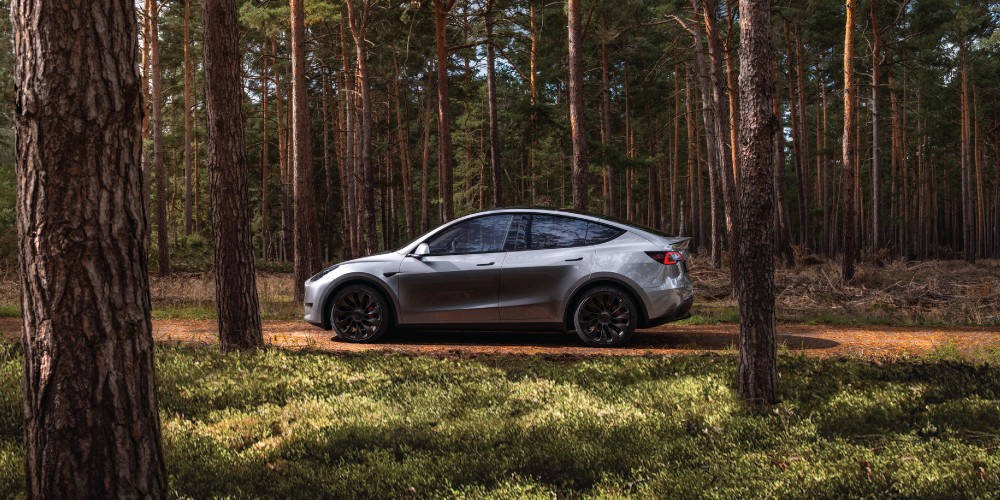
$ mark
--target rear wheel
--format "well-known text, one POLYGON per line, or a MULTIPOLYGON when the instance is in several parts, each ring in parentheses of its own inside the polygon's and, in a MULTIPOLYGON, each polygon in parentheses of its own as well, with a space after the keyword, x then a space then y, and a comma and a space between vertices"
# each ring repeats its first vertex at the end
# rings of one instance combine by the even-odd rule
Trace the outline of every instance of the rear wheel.
POLYGON ((610 347, 621 345, 629 341, 635 332, 637 320, 637 308, 634 302, 627 293, 618 288, 609 286, 601 286, 586 291, 576 304, 573 316, 574 326, 579 337, 583 342, 591 346, 610 347))
POLYGON ((338 338, 348 342, 363 343, 376 341, 384 335, 388 329, 391 321, 391 313, 386 300, 381 293, 370 286, 358 284, 345 287, 337 292, 331 304, 329 314, 330 322, 338 338))

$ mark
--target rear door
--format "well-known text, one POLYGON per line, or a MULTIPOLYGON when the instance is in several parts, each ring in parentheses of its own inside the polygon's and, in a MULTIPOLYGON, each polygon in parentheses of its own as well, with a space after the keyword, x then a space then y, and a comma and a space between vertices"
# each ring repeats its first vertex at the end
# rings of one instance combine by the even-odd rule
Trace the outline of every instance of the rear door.
POLYGON ((400 321, 405 324, 464 324, 498 322, 499 318, 498 301, 500 272, 506 253, 503 249, 507 234, 514 216, 510 214, 498 214, 474 218, 458 223, 427 240, 431 254, 419 258, 406 256, 401 265, 399 275, 400 321))
POLYGON ((576 284, 587 278, 592 273, 595 251, 592 245, 587 244, 588 222, 578 218, 547 214, 522 214, 514 221, 507 245, 508 252, 500 275, 500 317, 503 322, 550 323, 562 321, 562 303, 576 284))

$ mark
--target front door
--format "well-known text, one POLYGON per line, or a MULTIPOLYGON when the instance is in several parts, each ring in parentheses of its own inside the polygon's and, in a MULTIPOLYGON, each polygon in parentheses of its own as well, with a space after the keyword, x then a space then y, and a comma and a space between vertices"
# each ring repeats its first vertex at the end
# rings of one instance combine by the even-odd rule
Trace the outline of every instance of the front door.
POLYGON ((400 323, 405 324, 449 324, 486 323, 499 321, 498 301, 500 273, 506 254, 503 249, 506 237, 513 215, 499 214, 479 217, 459 222, 428 239, 430 254, 420 257, 406 257, 401 264, 399 276, 400 323))

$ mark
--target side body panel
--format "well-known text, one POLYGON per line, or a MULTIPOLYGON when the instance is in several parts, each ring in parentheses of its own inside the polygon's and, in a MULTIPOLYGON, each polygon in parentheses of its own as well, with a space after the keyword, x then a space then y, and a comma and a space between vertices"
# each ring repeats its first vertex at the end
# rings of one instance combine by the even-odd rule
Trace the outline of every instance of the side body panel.
POLYGON ((421 259, 405 257, 399 269, 399 274, 395 276, 400 306, 399 319, 400 324, 442 324, 499 322, 498 295, 501 270, 506 252, 461 255, 425 256, 421 259))

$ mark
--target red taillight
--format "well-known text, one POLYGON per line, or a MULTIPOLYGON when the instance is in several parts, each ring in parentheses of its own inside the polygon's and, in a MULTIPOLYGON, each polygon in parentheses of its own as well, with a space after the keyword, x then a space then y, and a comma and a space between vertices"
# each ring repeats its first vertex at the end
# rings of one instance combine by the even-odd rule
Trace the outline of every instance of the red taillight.
POLYGON ((665 265, 675 265, 684 260, 684 257, 682 253, 677 251, 664 251, 662 252, 646 252, 651 258, 665 265))

